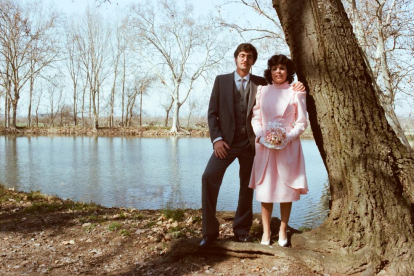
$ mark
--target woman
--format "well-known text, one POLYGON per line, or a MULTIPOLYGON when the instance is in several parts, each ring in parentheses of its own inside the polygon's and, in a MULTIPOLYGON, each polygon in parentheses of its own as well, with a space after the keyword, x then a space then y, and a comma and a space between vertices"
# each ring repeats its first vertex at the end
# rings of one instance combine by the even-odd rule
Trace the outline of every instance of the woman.
POLYGON ((256 152, 249 187, 256 190, 256 200, 261 202, 263 230, 262 244, 269 245, 271 236, 270 225, 273 203, 280 202, 281 222, 278 242, 280 246, 288 246, 287 227, 293 201, 299 200, 301 194, 306 194, 308 190, 305 169, 304 159, 299 137, 307 127, 306 102, 306 91, 300 92, 293 91, 291 85, 295 72, 293 62, 284 55, 274 55, 268 61, 268 68, 264 73, 268 86, 258 86, 256 98, 256 104, 253 109, 252 125, 256 138, 256 152))

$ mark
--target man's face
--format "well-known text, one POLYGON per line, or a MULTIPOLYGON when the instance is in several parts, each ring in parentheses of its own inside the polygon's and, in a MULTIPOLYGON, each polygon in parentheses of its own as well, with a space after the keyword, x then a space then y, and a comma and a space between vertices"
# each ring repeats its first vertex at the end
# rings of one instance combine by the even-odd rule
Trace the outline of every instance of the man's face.
POLYGON ((252 52, 249 52, 241 51, 235 59, 236 65, 239 70, 244 71, 250 71, 250 69, 254 64, 254 57, 252 52))

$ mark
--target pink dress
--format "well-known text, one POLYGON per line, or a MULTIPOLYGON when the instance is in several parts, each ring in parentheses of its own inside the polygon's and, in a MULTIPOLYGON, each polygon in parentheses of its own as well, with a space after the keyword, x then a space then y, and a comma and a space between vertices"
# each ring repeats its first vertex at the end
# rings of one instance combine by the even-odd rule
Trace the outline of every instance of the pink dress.
POLYGON ((256 200, 262 202, 291 202, 299 200, 301 194, 306 194, 308 190, 303 153, 299 136, 303 133, 307 126, 306 99, 306 92, 295 92, 287 82, 279 85, 275 84, 267 86, 259 86, 256 95, 256 104, 253 109, 252 127, 256 137, 264 137, 265 130, 268 123, 277 120, 283 119, 283 126, 286 128, 288 143, 286 147, 282 149, 270 149, 257 142, 255 146, 256 153, 252 170, 249 187, 256 190, 256 200))

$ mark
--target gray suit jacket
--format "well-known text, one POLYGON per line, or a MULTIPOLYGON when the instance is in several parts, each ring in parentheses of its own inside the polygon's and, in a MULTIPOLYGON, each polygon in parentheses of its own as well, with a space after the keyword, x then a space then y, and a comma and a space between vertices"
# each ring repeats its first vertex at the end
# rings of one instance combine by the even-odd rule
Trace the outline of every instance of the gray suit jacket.
MULTIPOLYGON (((217 137, 222 137, 225 142, 231 147, 235 132, 235 115, 233 89, 235 84, 234 79, 234 72, 228 74, 216 76, 209 104, 208 115, 208 121, 210 136, 212 143, 217 137)), ((255 144, 255 136, 251 125, 252 113, 252 109, 255 103, 257 88, 260 85, 267 85, 266 81, 264 78, 250 74, 250 92, 248 104, 248 109, 246 121, 248 137, 254 152, 255 144)))

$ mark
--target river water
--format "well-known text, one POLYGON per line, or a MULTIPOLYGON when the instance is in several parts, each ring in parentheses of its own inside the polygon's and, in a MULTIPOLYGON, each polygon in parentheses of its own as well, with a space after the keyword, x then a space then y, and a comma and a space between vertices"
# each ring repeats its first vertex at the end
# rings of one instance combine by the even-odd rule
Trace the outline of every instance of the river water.
MULTIPOLYGON (((209 138, 160 138, 65 136, 38 136, 32 137, 0 136, 0 184, 23 191, 39 191, 43 193, 85 202, 93 202, 109 207, 121 207, 143 209, 158 209, 167 207, 190 208, 201 209, 201 177, 212 151, 212 147, 209 138)), ((300 201, 294 203, 289 224, 293 227, 318 227, 325 219, 329 211, 329 189, 327 173, 314 140, 302 140, 309 188, 309 193, 301 197, 300 201)), ((225 174, 218 201, 217 210, 236 211, 238 195, 238 163, 237 158, 225 174)), ((260 203, 255 201, 253 207, 255 213, 260 213, 260 203)), ((278 204, 275 204, 273 216, 280 217, 278 204)))

